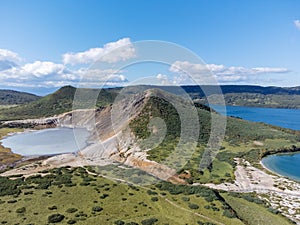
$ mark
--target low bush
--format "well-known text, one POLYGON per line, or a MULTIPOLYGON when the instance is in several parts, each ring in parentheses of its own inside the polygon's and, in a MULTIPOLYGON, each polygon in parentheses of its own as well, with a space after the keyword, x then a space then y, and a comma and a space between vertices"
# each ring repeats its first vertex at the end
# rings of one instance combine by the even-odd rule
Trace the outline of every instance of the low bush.
POLYGON ((99 206, 96 206, 92 208, 92 211, 97 212, 99 212, 103 210, 103 208, 99 206))
POLYGON ((21 213, 19 214, 24 213, 26 212, 26 208, 24 207, 20 208, 19 207, 16 211, 16 213, 21 213))
POLYGON ((60 214, 53 214, 48 217, 48 222, 51 223, 57 223, 62 221, 65 217, 64 215, 60 214))
POLYGON ((75 208, 69 208, 65 211, 68 213, 73 213, 79 210, 75 208))
POLYGON ((156 218, 149 218, 151 219, 146 219, 141 221, 141 224, 144 225, 152 225, 158 221, 158 219, 156 218))

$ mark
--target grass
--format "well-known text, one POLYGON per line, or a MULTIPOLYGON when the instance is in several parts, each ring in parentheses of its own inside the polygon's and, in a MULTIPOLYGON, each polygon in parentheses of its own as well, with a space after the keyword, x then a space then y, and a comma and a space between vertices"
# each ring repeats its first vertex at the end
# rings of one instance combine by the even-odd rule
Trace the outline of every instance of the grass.
POLYGON ((288 220, 282 216, 269 211, 264 204, 257 204, 252 202, 255 198, 247 196, 236 196, 226 193, 219 193, 205 187, 196 187, 184 185, 177 185, 165 182, 144 186, 136 186, 111 180, 104 177, 92 175, 82 168, 63 168, 41 172, 42 176, 32 176, 23 181, 19 177, 16 181, 20 190, 20 194, 0 196, 0 224, 47 224, 48 217, 54 214, 59 214, 65 216, 60 224, 67 224, 73 222, 77 224, 113 224, 117 221, 122 221, 126 224, 133 222, 139 224, 146 220, 153 219, 157 220, 156 224, 198 224, 199 221, 214 224, 239 225, 246 224, 290 224, 288 220), (50 184, 45 186, 40 184, 50 184))
MULTIPOLYGON (((49 216, 57 213, 66 216, 60 224, 67 224, 68 221, 73 220, 78 224, 114 224, 115 221, 120 220, 126 223, 133 222, 140 224, 144 220, 155 218, 159 221, 155 224, 197 224, 198 221, 215 223, 215 221, 226 224, 239 225, 244 224, 235 218, 229 218, 223 215, 223 211, 224 203, 218 200, 209 201, 197 194, 172 194, 165 190, 161 190, 157 187, 153 186, 145 187, 137 187, 114 181, 98 176, 89 175, 81 169, 70 169, 72 176, 73 186, 69 187, 65 185, 52 185, 45 189, 39 189, 35 183, 29 183, 35 180, 29 178, 25 186, 21 187, 22 191, 18 196, 1 196, 0 212, 1 216, 0 223, 15 224, 46 224, 49 216), (83 185, 83 180, 89 180, 88 184, 83 185), (199 208, 192 209, 196 204, 199 208)), ((47 173, 56 176, 65 174, 68 169, 50 171, 47 173)), ((44 178, 39 178, 34 182, 40 182, 44 178)))
POLYGON ((268 209, 261 205, 247 201, 241 198, 237 198, 229 195, 226 193, 222 194, 222 195, 226 201, 236 212, 238 216, 246 223, 244 224, 255 225, 259 224, 262 225, 277 224, 284 225, 293 224, 287 219, 279 214, 270 213, 268 209))

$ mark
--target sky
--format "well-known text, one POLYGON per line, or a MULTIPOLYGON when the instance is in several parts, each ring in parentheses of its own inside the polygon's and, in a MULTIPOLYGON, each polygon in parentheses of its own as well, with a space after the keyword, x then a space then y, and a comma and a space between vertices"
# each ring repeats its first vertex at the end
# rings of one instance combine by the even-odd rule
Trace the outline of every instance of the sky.
MULTIPOLYGON (((26 91, 41 95, 49 93, 64 85, 99 86, 122 86, 138 82, 147 77, 153 77, 158 84, 177 85, 192 84, 192 78, 200 78, 195 82, 207 82, 203 77, 207 71, 220 84, 243 84, 269 86, 300 86, 300 1, 296 0, 222 0, 191 0, 187 1, 171 0, 131 1, 117 0, 104 1, 92 0, 26 0, 0 0, 0 88, 26 91), (148 40, 156 40, 175 44, 180 48, 188 50, 199 57, 201 61, 193 61, 188 57, 173 57, 169 64, 145 63, 117 70, 116 64, 128 60, 132 62, 140 57, 141 50, 135 43, 148 40), (100 61, 102 65, 92 66, 100 61)), ((163 53, 168 55, 163 48, 152 48, 163 53)))

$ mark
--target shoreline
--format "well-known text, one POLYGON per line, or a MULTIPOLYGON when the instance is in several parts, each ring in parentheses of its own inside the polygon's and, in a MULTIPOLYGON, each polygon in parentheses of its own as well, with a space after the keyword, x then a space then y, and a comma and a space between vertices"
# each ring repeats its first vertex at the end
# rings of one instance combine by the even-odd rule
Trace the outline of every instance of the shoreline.
POLYGON ((263 157, 259 162, 260 165, 267 171, 273 175, 280 176, 278 177, 283 178, 291 180, 300 184, 300 176, 297 180, 297 178, 293 178, 293 176, 286 174, 287 175, 281 174, 280 173, 269 168, 262 162, 263 158, 264 158, 277 155, 283 155, 296 154, 300 154, 300 151, 295 151, 297 152, 291 152, 277 153, 268 155, 263 157))

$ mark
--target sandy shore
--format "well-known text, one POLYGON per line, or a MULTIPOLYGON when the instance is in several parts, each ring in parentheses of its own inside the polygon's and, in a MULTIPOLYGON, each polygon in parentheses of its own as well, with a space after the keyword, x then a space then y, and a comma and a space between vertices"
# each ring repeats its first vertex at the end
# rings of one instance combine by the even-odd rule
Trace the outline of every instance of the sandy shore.
POLYGON ((264 199, 269 202, 272 207, 277 209, 283 213, 286 216, 300 225, 300 185, 299 183, 276 174, 272 171, 268 170, 261 162, 261 164, 264 169, 262 170, 252 166, 251 164, 243 159, 236 158, 235 160, 237 164, 235 174, 235 178, 236 178, 234 183, 223 183, 218 185, 212 184, 205 184, 205 186, 216 189, 228 191, 239 192, 255 192, 259 195, 264 199))

